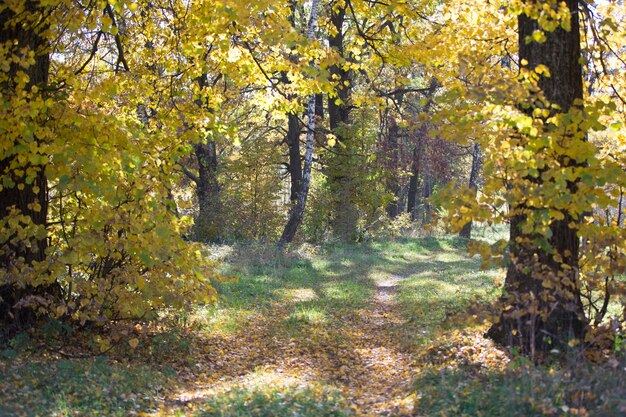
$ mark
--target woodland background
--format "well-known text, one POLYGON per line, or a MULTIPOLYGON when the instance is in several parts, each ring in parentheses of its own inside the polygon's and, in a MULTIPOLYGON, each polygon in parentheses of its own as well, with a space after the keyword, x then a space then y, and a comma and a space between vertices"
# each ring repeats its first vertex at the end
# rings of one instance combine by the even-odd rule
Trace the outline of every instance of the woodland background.
POLYGON ((515 415, 617 415, 626 411, 623 397, 626 243, 624 223, 626 78, 626 7, 623 1, 545 0, 480 1, 378 0, 179 1, 175 0, 5 0, 0 9, 0 333, 5 414, 65 414, 189 413, 201 415, 278 415, 302 408, 304 415, 515 415), (247 391, 227 386, 194 397, 189 387, 218 387, 227 380, 240 385, 249 370, 276 372, 278 351, 300 364, 263 382, 265 391, 247 391), (54 391, 47 386, 61 374, 69 381, 54 391), (113 380, 125 388, 112 393, 113 380))

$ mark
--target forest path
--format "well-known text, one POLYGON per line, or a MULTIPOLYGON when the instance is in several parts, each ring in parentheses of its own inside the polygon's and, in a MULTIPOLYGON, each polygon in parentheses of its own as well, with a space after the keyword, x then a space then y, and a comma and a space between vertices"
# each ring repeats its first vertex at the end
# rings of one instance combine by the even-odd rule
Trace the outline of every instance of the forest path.
POLYGON ((409 394, 417 371, 412 352, 400 344, 396 333, 401 330, 406 320, 401 314, 401 307, 396 297, 401 284, 408 276, 392 275, 387 278, 376 282, 376 290, 371 305, 372 309, 361 315, 359 325, 363 332, 361 338, 356 341, 358 345, 370 346, 364 349, 363 359, 365 363, 366 375, 355 375, 354 382, 362 385, 359 390, 351 391, 353 400, 358 406, 361 415, 384 416, 408 416, 412 414, 415 398, 409 394))
MULTIPOLYGON (((186 380, 176 394, 169 395, 158 415, 172 415, 178 410, 207 410, 207 399, 212 411, 206 415, 238 415, 233 407, 251 408, 263 396, 262 402, 274 401, 276 396, 286 410, 302 402, 301 396, 310 397, 320 408, 319 415, 392 416, 412 416, 415 400, 411 387, 417 372, 415 354, 400 337, 407 319, 402 314, 402 307, 398 300, 398 293, 404 281, 424 268, 421 257, 402 264, 402 268, 372 268, 372 264, 341 266, 335 270, 335 277, 313 288, 295 288, 285 291, 288 295, 279 302, 273 302, 268 308, 247 310, 246 323, 235 333, 209 333, 201 339, 199 360, 179 375, 186 380), (360 297, 354 293, 346 299, 341 299, 341 290, 348 293, 363 291, 360 297)), ((279 403, 274 413, 281 413, 279 403)), ((260 407, 272 409, 265 404, 260 407)))

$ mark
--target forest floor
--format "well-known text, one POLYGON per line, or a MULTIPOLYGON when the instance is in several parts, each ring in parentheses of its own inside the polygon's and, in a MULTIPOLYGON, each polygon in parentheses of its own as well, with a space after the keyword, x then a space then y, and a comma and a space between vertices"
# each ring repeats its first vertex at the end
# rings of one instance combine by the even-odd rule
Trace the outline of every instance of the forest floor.
POLYGON ((601 378, 592 372, 529 367, 519 358, 512 361, 482 336, 486 325, 471 323, 471 307, 496 298, 502 270, 480 271, 480 260, 466 257, 465 242, 454 238, 426 238, 323 247, 302 246, 286 253, 267 246, 222 246, 213 248, 217 258, 223 260, 223 273, 239 279, 217 284, 222 297, 216 305, 195 308, 191 314, 172 313, 159 324, 134 328, 140 343, 134 350, 124 341, 105 356, 73 359, 36 349, 28 337, 17 338, 0 355, 0 416, 140 415, 149 416, 322 416, 533 415, 586 415, 588 408, 618 412, 626 406, 624 382, 616 384, 622 368, 613 366, 603 370, 601 378))

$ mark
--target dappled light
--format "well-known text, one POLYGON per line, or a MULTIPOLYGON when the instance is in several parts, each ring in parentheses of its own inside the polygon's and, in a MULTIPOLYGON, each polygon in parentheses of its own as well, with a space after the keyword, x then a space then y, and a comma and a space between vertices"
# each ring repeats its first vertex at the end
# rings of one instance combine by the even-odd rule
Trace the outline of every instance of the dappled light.
POLYGON ((316 293, 313 289, 309 288, 298 288, 296 289, 281 289, 277 290, 281 297, 287 302, 298 303, 298 302, 309 301, 317 299, 318 297, 316 293))
POLYGON ((69 416, 158 417, 565 417, 626 416, 626 3, 622 0, 114 0, 0 0, 0 417, 69 416))

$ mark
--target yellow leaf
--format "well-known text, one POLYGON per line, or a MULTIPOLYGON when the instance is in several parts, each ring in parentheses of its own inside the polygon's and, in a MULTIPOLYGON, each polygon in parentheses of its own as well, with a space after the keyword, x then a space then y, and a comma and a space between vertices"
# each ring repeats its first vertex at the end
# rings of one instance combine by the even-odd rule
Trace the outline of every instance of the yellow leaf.
POLYGON ((136 338, 132 338, 134 339, 130 339, 128 342, 131 347, 131 348, 135 349, 138 345, 139 344, 139 340, 136 338))
POLYGON ((579 344, 580 344, 580 340, 576 339, 572 339, 568 342, 568 346, 571 347, 573 347, 579 344))
POLYGON ((105 15, 101 17, 101 22, 104 28, 104 29, 108 29, 112 24, 113 22, 111 18, 109 16, 105 15))
POLYGON ((105 352, 109 350, 111 346, 110 341, 109 339, 103 338, 98 341, 100 349, 101 352, 105 352))

